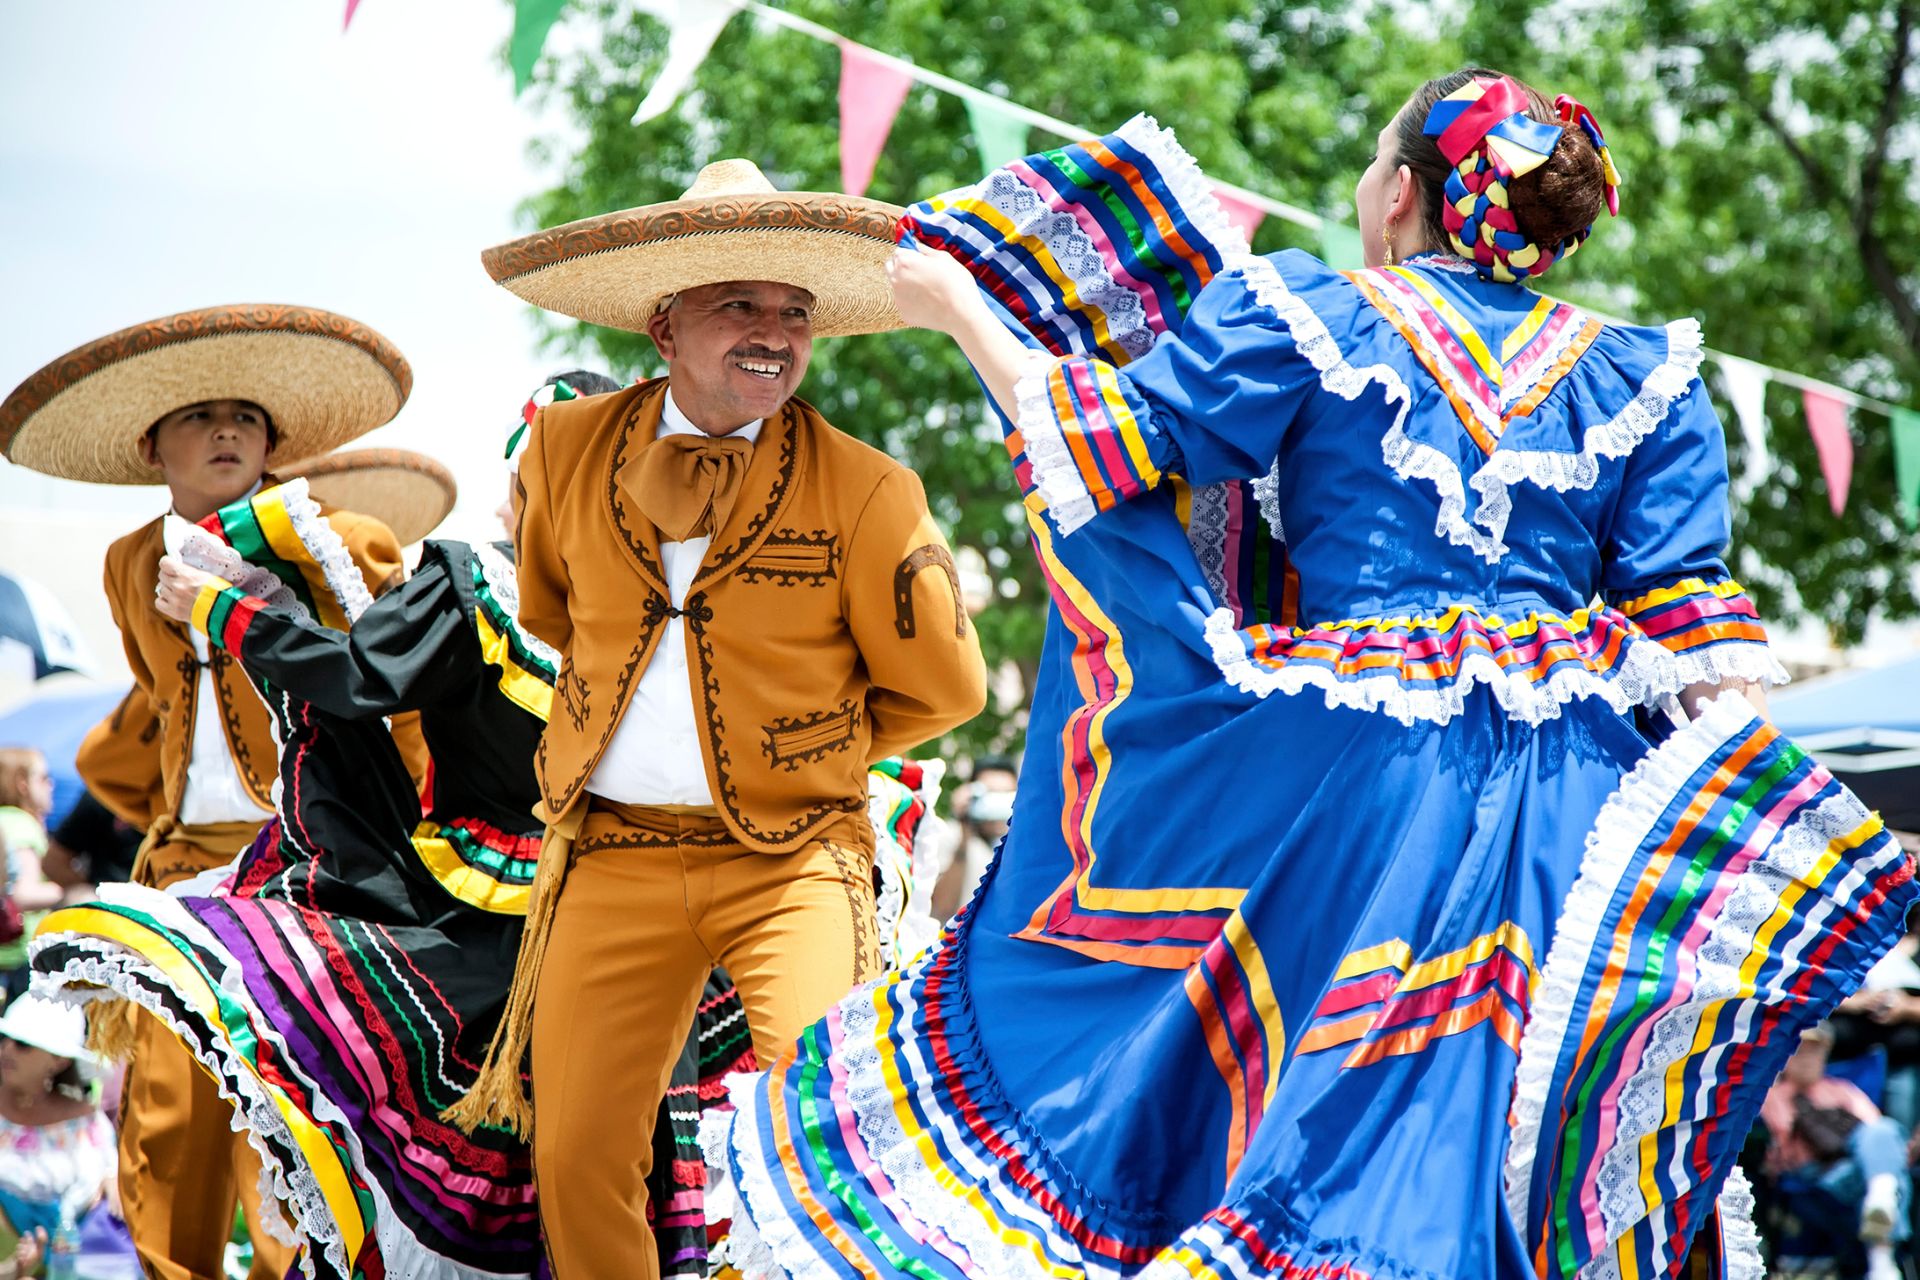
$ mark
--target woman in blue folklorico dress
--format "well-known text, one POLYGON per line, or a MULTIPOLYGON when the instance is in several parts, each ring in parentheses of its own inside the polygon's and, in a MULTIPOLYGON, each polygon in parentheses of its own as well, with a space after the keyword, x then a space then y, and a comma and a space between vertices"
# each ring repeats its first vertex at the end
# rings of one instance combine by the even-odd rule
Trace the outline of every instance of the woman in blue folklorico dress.
POLYGON ((1759 686, 1779 678, 1752 607, 1720 559, 1728 534, 1723 433, 1701 384, 1699 326, 1619 327, 1530 291, 1523 281, 1575 249, 1613 193, 1612 169, 1592 116, 1488 71, 1432 81, 1387 126, 1356 196, 1374 267, 1344 274, 1301 252, 1252 257, 1190 160, 1152 121, 1007 166, 974 188, 915 207, 893 272, 903 315, 956 336, 998 404, 1053 603, 1013 827, 983 888, 937 948, 840 1004, 764 1076, 735 1078, 735 1114, 708 1122, 707 1149, 735 1211, 733 1258, 748 1275, 1004 1280, 1278 1276, 1394 1280, 1676 1275, 1691 1254, 1719 1273, 1760 1274, 1735 1156, 1768 1083, 1804 1028, 1848 991, 1901 930, 1913 869, 1873 816, 1758 715, 1759 686))

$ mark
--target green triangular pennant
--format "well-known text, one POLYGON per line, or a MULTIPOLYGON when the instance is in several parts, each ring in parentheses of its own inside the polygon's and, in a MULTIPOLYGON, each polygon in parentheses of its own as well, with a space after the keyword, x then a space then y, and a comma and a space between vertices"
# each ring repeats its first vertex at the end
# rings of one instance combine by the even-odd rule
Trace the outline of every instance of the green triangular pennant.
POLYGON ((1322 224, 1321 232, 1321 257, 1326 264, 1336 270, 1357 270, 1364 266, 1364 257, 1361 237, 1357 229, 1350 226, 1329 221, 1322 224))
POLYGON ((1909 528, 1920 527, 1920 412, 1906 409, 1895 409, 1892 415, 1893 442, 1897 496, 1909 528))
POLYGON ((1029 127, 1026 121, 1009 113, 1006 102, 993 96, 968 94, 964 100, 981 162, 983 175, 1008 162, 1026 154, 1029 127))
POLYGON ((515 0, 515 20, 509 46, 509 61, 514 74, 516 95, 528 85, 550 29, 565 6, 567 0, 515 0))

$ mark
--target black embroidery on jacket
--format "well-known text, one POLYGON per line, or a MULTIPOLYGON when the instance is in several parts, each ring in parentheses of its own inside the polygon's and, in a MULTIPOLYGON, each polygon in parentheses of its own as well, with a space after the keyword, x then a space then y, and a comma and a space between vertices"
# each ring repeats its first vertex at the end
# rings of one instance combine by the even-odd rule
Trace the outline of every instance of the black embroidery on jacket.
POLYGON ((777 586, 785 587, 804 584, 815 588, 837 578, 841 555, 838 536, 819 529, 806 533, 788 529, 775 530, 742 567, 739 576, 750 581, 768 580, 777 586))
POLYGON ((762 727, 766 738, 761 750, 770 757, 774 765, 791 772, 797 771, 802 763, 819 760, 836 751, 843 750, 853 745, 861 720, 861 706, 849 700, 834 709, 817 711, 806 716, 791 719, 777 718, 770 724, 762 727))
MULTIPOLYGON (((706 618, 689 615, 689 631, 694 636, 696 660, 699 666, 700 688, 710 734, 715 776, 718 784, 716 799, 733 829, 749 840, 769 846, 795 846, 817 828, 847 814, 864 812, 867 802, 863 786, 861 792, 814 805, 785 827, 769 831, 758 826, 742 810, 733 776, 731 756, 725 745, 727 732, 718 707, 721 686, 714 672, 713 653, 705 632, 712 610, 705 610, 706 618)), ((705 593, 699 593, 688 600, 688 609, 705 605, 705 593)))

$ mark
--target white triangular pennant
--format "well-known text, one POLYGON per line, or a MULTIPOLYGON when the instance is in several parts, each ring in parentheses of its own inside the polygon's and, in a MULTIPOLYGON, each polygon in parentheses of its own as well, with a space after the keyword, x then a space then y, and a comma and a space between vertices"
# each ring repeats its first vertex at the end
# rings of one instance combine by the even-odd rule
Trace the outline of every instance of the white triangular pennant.
POLYGON ((670 28, 667 54, 663 67, 634 114, 631 123, 640 124, 659 116, 671 108, 690 84, 711 47, 735 11, 734 5, 718 0, 642 0, 638 8, 657 17, 670 28))
POLYGON ((1743 499, 1754 492, 1771 469, 1771 456, 1767 441, 1764 401, 1769 379, 1768 367, 1734 357, 1717 357, 1725 392, 1732 406, 1746 446, 1743 469, 1733 486, 1736 496, 1743 499))

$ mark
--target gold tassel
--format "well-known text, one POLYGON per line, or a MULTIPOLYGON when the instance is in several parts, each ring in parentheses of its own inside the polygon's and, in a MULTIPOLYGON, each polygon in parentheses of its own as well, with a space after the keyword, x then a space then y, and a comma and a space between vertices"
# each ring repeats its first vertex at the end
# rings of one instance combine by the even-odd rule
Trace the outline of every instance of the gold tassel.
POLYGON ((534 1112, 522 1082, 522 1066, 529 1052, 533 1006, 544 956, 571 859, 574 841, 584 816, 585 803, 578 803, 545 833, 532 888, 519 954, 507 1004, 473 1085, 462 1098, 441 1112, 441 1118, 470 1134, 481 1127, 504 1127, 523 1140, 531 1139, 534 1112))

